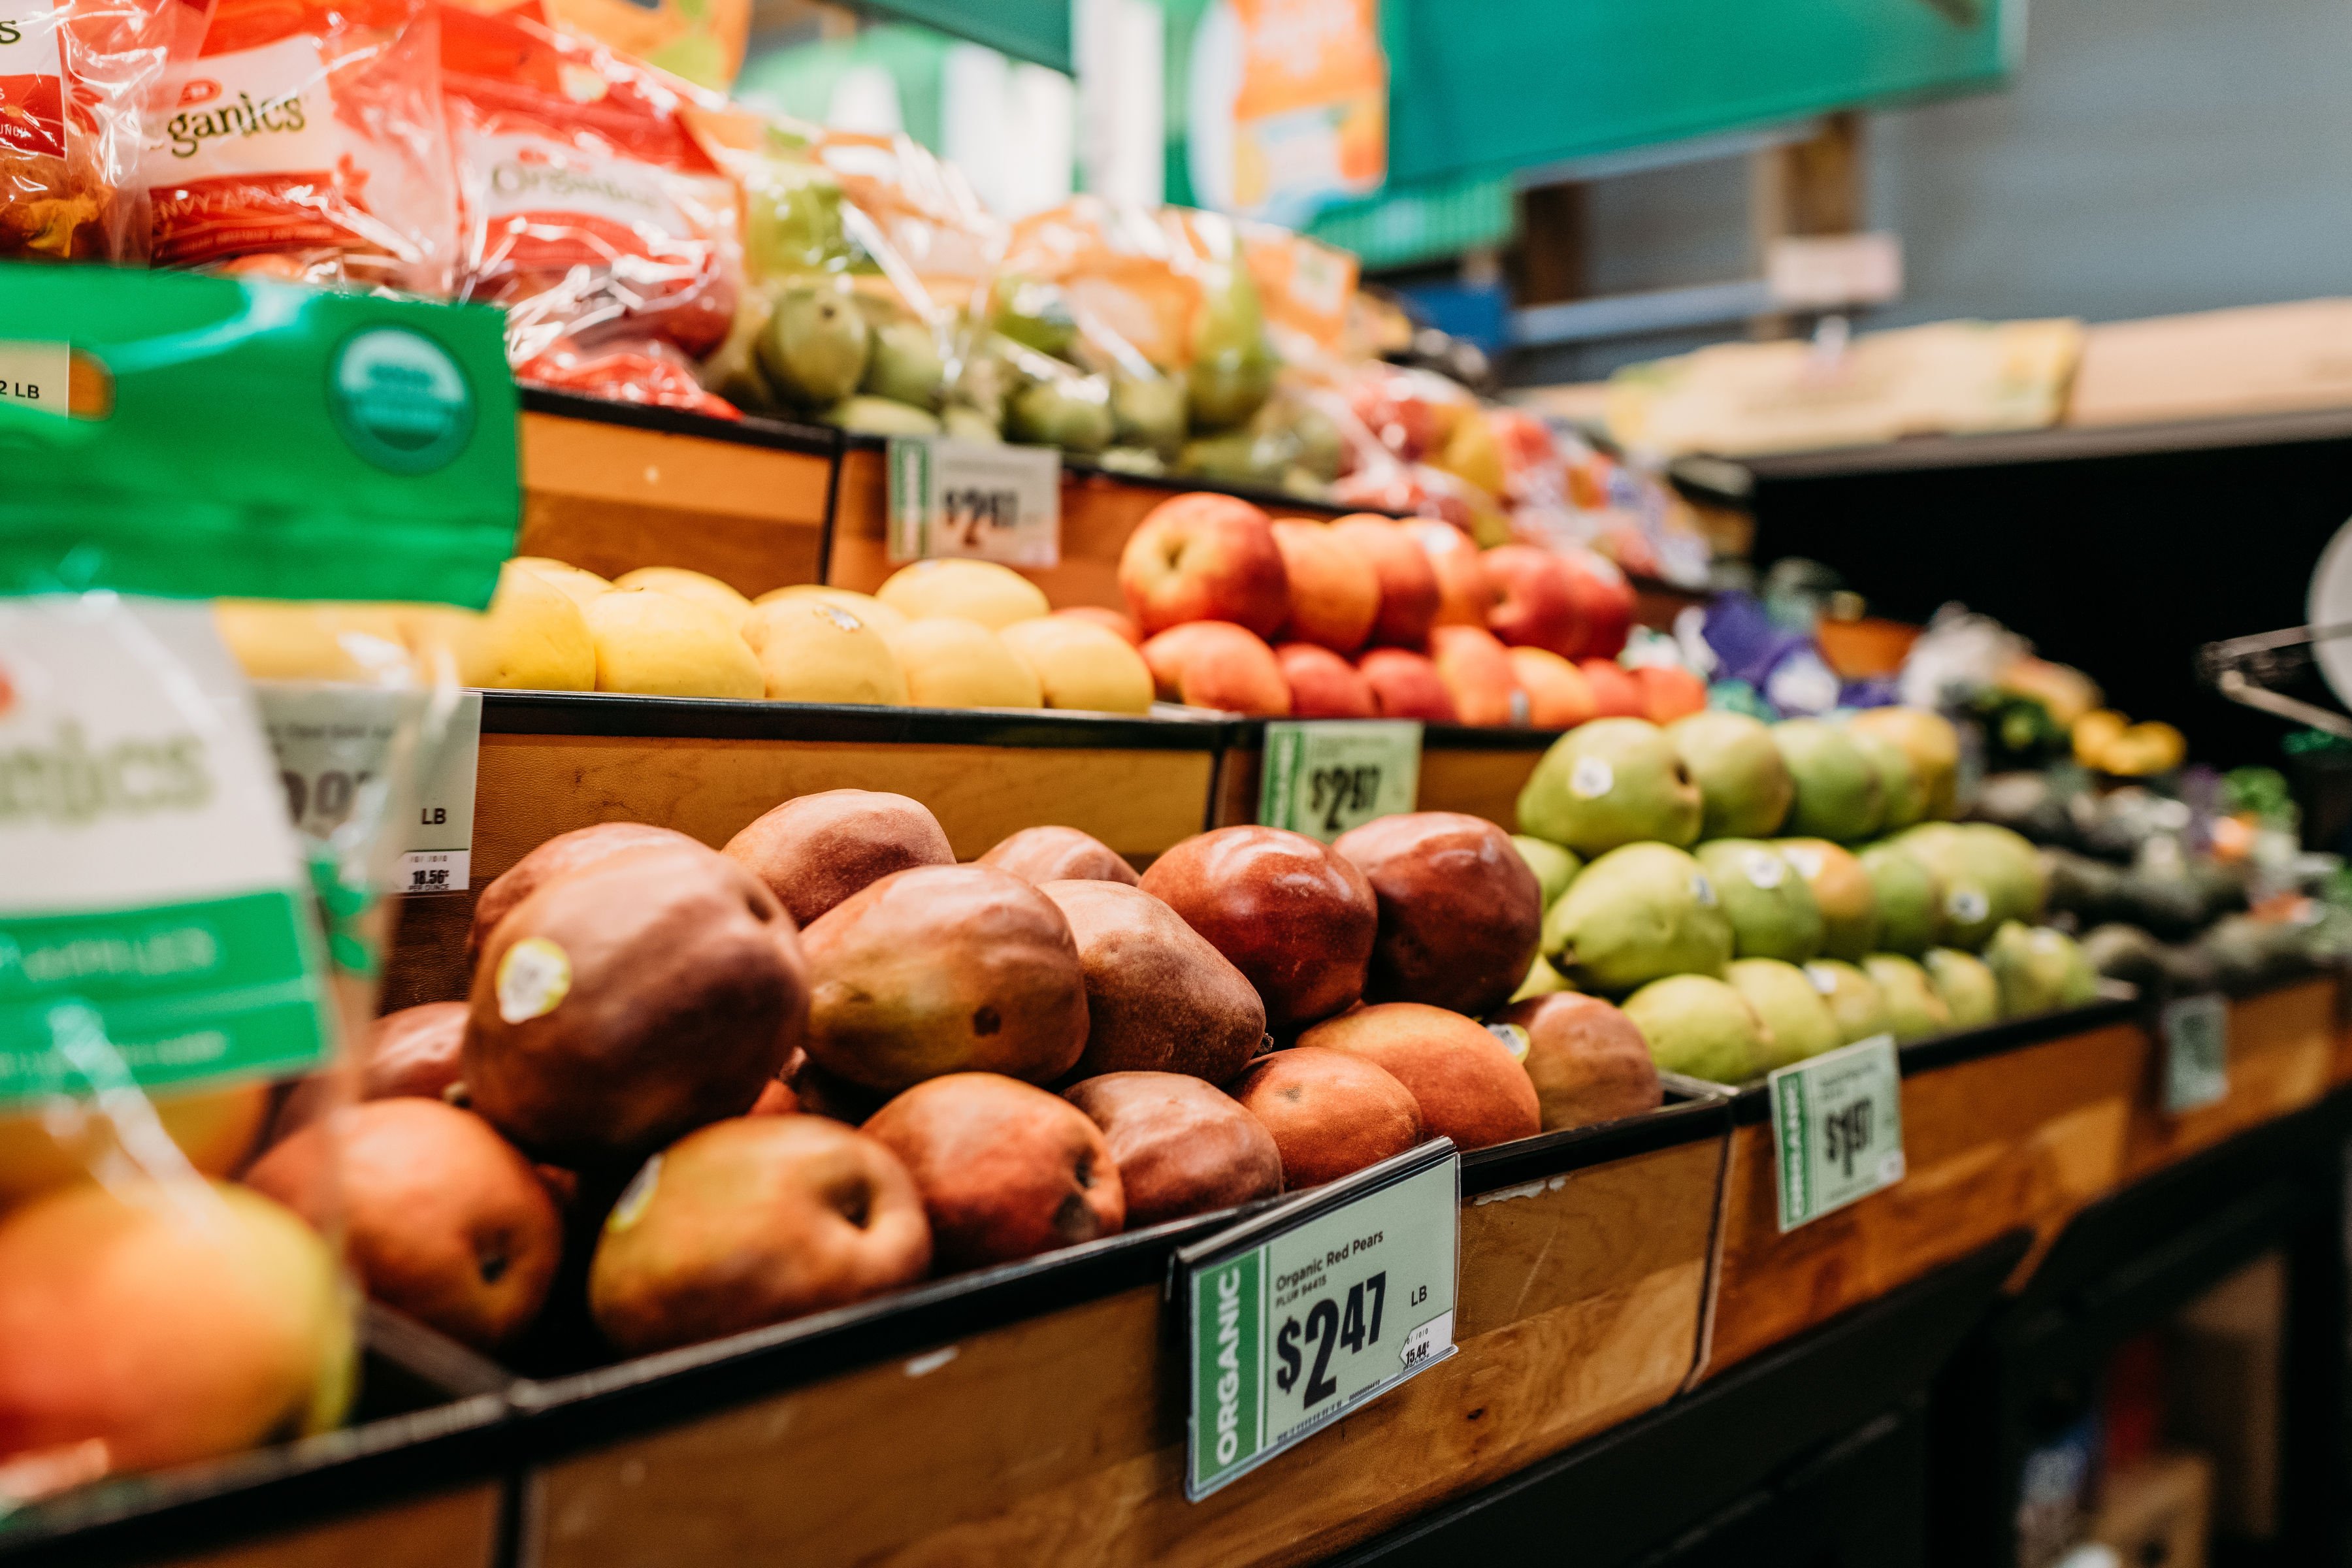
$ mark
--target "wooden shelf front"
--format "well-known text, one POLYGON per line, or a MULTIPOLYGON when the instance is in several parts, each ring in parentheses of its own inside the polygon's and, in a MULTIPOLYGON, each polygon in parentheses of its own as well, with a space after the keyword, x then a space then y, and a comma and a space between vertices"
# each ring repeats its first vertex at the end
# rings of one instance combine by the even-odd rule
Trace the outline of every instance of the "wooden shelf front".
POLYGON ((228 1548, 155 1562, 154 1568, 499 1568, 502 1489, 497 1482, 485 1482, 401 1505, 367 1509, 319 1525, 266 1536, 228 1548))
POLYGON ((540 1552, 519 1568, 670 1568, 676 1564, 788 1561, 802 1566, 964 1562, 1024 1564, 1284 1564, 1313 1560, 1664 1402, 1687 1376, 1696 1342, 1723 1146, 1718 1101, 1702 1136, 1471 1197, 1462 1211, 1458 1353, 1197 1505, 1181 1494, 1184 1368, 1158 1286, 1139 1286, 554 1461, 532 1473, 529 1505, 540 1552))
POLYGON ((520 432, 523 510, 516 553, 553 557, 608 577, 642 566, 672 565, 706 573, 752 596, 783 585, 822 581, 836 442, 833 433, 750 422, 743 425, 534 393, 527 397, 520 432))
POLYGON ((2161 1053, 2151 1044, 2147 1070, 2133 1107, 2124 1179, 2133 1181, 2253 1126, 2315 1103, 2331 1084, 2338 1047, 2338 981, 2320 976, 2235 1000, 2230 1005, 2227 1037, 2229 1092, 2214 1104, 2175 1116, 2162 1110, 2161 1053))
POLYGON ((1012 831, 1044 824, 1079 827, 1140 865, 1205 826, 1224 727, 1214 723, 1036 713, 866 709, 576 695, 487 693, 479 757, 470 881, 467 892, 404 899, 382 1004, 387 1009, 464 995, 467 984, 463 951, 476 892, 541 842, 575 828, 606 821, 639 821, 677 829, 716 847, 770 808, 796 795, 842 787, 887 791, 916 798, 937 816, 960 859, 973 859, 1012 831))
POLYGON ((1712 1375, 2021 1227, 2037 1236, 2020 1279, 2070 1216, 2122 1180, 2130 1121, 2152 1051, 2146 1032, 2126 1016, 2111 1022, 1942 1065, 1914 1067, 1940 1042, 1907 1047, 1901 1103, 1907 1173, 1897 1184, 1784 1235, 1779 1231, 1773 1140, 1759 1092, 1743 1105, 1731 1138, 1705 1377, 1712 1375))

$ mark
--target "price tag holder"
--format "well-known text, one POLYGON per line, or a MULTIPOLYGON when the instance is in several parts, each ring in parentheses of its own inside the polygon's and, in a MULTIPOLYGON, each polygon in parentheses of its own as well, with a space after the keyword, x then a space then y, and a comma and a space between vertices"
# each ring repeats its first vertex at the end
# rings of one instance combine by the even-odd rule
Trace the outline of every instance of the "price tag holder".
POLYGON ((1900 1072, 1892 1035, 1880 1035, 1773 1071, 1768 1078, 1779 1194, 1779 1228, 1784 1234, 1900 1181, 1906 1171, 1901 1123, 1900 1072))
POLYGON ((1191 1363, 1185 1495, 1197 1502, 1330 1423, 1454 1353, 1453 1329, 1458 1264, 1459 1156, 1451 1142, 1442 1139, 1284 1203, 1216 1237, 1177 1252, 1171 1298, 1181 1313, 1191 1363))
POLYGON ((460 694, 438 752, 424 773, 411 816, 403 828, 402 850, 393 890, 411 894, 460 892, 468 889, 482 716, 483 693, 471 689, 460 694))
POLYGON ((943 556, 977 558, 1015 566, 1053 567, 1060 562, 1060 454, 1056 448, 980 443, 932 437, 890 437, 886 454, 888 557, 895 563, 943 556))
POLYGON ((1262 754, 1259 822, 1299 832, 1328 844, 1349 830, 1376 817, 1412 811, 1416 801, 1423 725, 1412 721, 1278 721, 1266 723, 1262 754))
POLYGON ((2179 998, 2164 1005, 2158 1015, 2158 1033, 2163 1047, 2162 1106, 2168 1114, 2178 1115, 2221 1101, 2228 1094, 2227 1004, 2224 996, 2211 993, 2179 998))

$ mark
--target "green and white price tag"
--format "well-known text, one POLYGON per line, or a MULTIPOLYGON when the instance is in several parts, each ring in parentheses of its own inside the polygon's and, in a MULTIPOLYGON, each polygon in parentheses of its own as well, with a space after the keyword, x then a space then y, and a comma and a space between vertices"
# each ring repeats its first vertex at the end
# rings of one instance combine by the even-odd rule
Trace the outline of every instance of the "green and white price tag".
POLYGON ((982 443, 931 437, 890 437, 886 456, 889 560, 896 563, 944 556, 977 558, 1015 566, 1051 567, 1059 563, 1061 456, 1056 448, 982 443))
POLYGON ((1173 1298, 1184 1313, 1191 1366, 1185 1491, 1196 1502, 1355 1408, 1454 1353, 1453 1329, 1458 1261, 1459 1154, 1442 1138, 1326 1187, 1315 1189, 1176 1255, 1173 1298))
MULTIPOLYGON (((256 695, 278 764, 289 817, 309 840, 331 839, 356 814, 363 823, 384 808, 385 773, 397 732, 426 699, 419 692, 312 682, 257 683, 256 695)), ((463 892, 468 886, 482 710, 481 692, 460 692, 437 751, 423 762, 416 795, 405 820, 384 825, 397 852, 388 893, 463 892)))
POLYGON ((1900 1073, 1892 1035, 1880 1035, 1771 1072, 1768 1083, 1776 1153, 1780 1230, 1787 1232, 1900 1181, 1906 1169, 1901 1124, 1900 1073))
POLYGON ((2180 1114, 2218 1102, 2228 1095, 2227 1001, 2221 994, 2207 994, 2179 998, 2165 1005, 2158 1016, 2158 1032, 2163 1049, 2163 1106, 2168 1114, 2180 1114))
POLYGON ((1266 723, 1262 756, 1259 822, 1299 832, 1328 843, 1349 830, 1376 817, 1412 811, 1417 798, 1422 724, 1410 721, 1278 721, 1266 723))

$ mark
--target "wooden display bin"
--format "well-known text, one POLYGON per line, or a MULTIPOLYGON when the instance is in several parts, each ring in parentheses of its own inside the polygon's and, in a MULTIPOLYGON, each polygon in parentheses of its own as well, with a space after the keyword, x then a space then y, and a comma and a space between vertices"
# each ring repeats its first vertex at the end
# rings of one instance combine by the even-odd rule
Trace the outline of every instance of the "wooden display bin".
POLYGON ((1181 1493, 1184 1360, 1163 1295, 1172 1248, 1221 1230, 1234 1215, 1181 1222, 739 1339, 518 1390, 530 1444, 550 1447, 527 1481, 520 1568, 624 1568, 787 1561, 804 1568, 833 1564, 931 1562, 1097 1564, 1287 1564, 1313 1560, 1665 1401, 1687 1375, 1696 1348, 1723 1150, 1724 1100, 1714 1096, 1602 1127, 1559 1133, 1465 1157, 1457 1331, 1460 1352, 1197 1505, 1181 1493))
POLYGON ((516 554, 551 556, 608 577, 642 566, 667 565, 703 572, 752 596, 780 586, 824 580, 839 432, 748 417, 740 423, 525 388, 520 445, 523 508, 516 554))
POLYGON ((2033 1230, 2037 1242, 2017 1277, 2021 1279, 2070 1216, 2121 1181, 2133 1109, 2149 1068, 2150 1046, 2131 1002, 2117 999, 2043 1017, 2022 1019, 1906 1046, 1900 1052, 1906 1177, 1898 1184, 1784 1235, 1779 1230, 1775 1158, 1766 1092, 1758 1085, 1736 1096, 1707 1341, 1699 1377, 1707 1377, 2018 1228, 2033 1230))
POLYGON ((2260 1123, 2315 1103, 2331 1085, 2339 1050, 2339 980, 2330 975, 2301 979, 2231 1000, 2227 1036, 2229 1091, 2224 1099, 2211 1105, 2174 1116, 2162 1109, 2162 1052, 2153 1047, 2134 1104, 2126 1154, 2125 1180, 2134 1180, 2260 1123))
MULTIPOLYGON (((1463 812, 1493 821, 1508 831, 1517 831, 1516 798, 1540 758, 1563 731, 1428 723, 1424 728, 1415 809, 1463 812)), ((1264 721, 1237 721, 1219 771, 1214 820, 1217 826, 1257 821, 1264 721)))
POLYGON ((534 847, 561 833, 603 821, 633 820, 671 827, 717 847, 772 806, 797 795, 844 787, 898 792, 922 803, 937 816, 960 859, 974 858, 1013 830, 1041 825, 1074 826, 1141 864, 1204 826, 1226 724, 1213 720, 1130 718, 1047 710, 945 710, 575 694, 485 692, 470 877, 467 892, 405 899, 383 999, 386 1009, 465 995, 464 944, 476 893, 534 847))
MULTIPOLYGON (((1242 496, 1274 514, 1327 520, 1356 510, 1282 494, 1182 478, 1144 478, 1113 473, 1066 458, 1061 485, 1061 561, 1055 568, 1024 569, 1058 608, 1088 605, 1125 609, 1116 574, 1128 537, 1149 511, 1172 496, 1206 489, 1242 496)), ((877 437, 849 437, 842 457, 832 552, 825 582, 870 594, 898 568, 888 558, 885 443, 877 437)))
POLYGON ((334 1432, 214 1462, 96 1484, 0 1518, 0 1563, 9 1568, 499 1568, 507 1497, 508 1374, 436 1333, 372 1306, 365 1310, 360 1405, 352 1426, 334 1432))

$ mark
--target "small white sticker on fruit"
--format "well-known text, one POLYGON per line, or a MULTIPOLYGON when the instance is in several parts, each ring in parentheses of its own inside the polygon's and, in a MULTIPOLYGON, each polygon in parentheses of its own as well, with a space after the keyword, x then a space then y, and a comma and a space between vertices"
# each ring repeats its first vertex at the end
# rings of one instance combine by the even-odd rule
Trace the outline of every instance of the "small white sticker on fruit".
POLYGON ((551 1013, 567 995, 573 977, 567 952, 550 939, 533 937, 516 942, 501 958, 497 973, 497 992, 501 1019, 509 1024, 518 1024, 551 1013))
POLYGON ((1717 904, 1717 895, 1710 879, 1703 873, 1695 873, 1691 879, 1691 888, 1695 900, 1702 908, 1714 909, 1717 904))
POLYGON ((1511 692, 1509 701, 1509 723, 1516 727, 1524 727, 1531 721, 1531 706, 1529 698, 1524 690, 1515 687, 1511 692))
POLYGON ((1516 1024, 1506 1022, 1496 1022, 1486 1025, 1487 1031, 1501 1041, 1516 1060, 1524 1063, 1530 1048, 1530 1038, 1526 1029, 1516 1024))
POLYGON ((1789 868, 1788 864, 1779 856, 1768 850, 1751 850, 1743 858, 1743 869, 1752 885, 1760 889, 1770 890, 1780 887, 1789 868))
POLYGON ((1971 924, 1985 919, 1990 910, 1989 899, 1981 889, 1968 887, 1951 889, 1947 900, 1947 912, 1956 921, 1971 924))
POLYGON ((1822 857, 1818 849, 1807 846, 1793 845, 1783 847, 1780 852, 1783 858, 1798 870, 1799 874, 1810 883, 1820 876, 1823 864, 1822 857))
POLYGON ((815 607, 819 613, 827 618, 839 629, 845 632, 856 632, 864 628, 864 623, 845 609, 832 605, 818 604, 815 607))
POLYGON ((631 1180, 610 1212, 604 1228, 611 1233, 625 1231, 635 1224, 650 1203, 658 1183, 663 1159, 662 1153, 656 1153, 649 1158, 631 1180))
POLYGON ((1832 995, 1836 992, 1838 977, 1835 972, 1823 963, 1809 963, 1803 966, 1806 974, 1818 993, 1825 996, 1832 995))
POLYGON ((1613 786, 1613 769, 1607 760, 1595 756, 1586 756, 1579 760, 1572 770, 1570 784, 1571 791, 1580 798, 1594 799, 1609 794, 1613 786))

